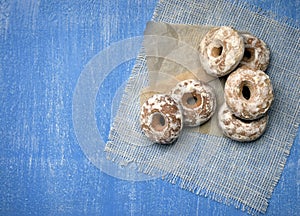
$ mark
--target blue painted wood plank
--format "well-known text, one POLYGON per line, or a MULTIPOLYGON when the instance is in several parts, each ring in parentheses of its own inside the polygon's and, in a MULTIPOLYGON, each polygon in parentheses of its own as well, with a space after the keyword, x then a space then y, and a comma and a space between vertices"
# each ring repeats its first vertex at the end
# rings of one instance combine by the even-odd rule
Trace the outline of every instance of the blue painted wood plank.
MULTIPOLYGON (((76 139, 72 119, 72 98, 74 89, 79 76, 87 62, 99 52, 113 43, 130 37, 142 35, 147 21, 151 19, 156 3, 155 1, 130 0, 126 1, 33 1, 0 1, 0 95, 1 99, 0 126, 1 143, 0 162, 0 215, 140 215, 244 215, 245 213, 203 197, 199 197, 176 186, 159 179, 142 182, 125 181, 109 176, 93 166, 83 153, 76 139)), ((300 142, 298 137, 292 149, 282 176, 271 199, 267 215, 297 215, 300 210, 300 161, 299 154, 300 142)), ((289 17, 299 20, 300 0, 294 1, 248 0, 248 2, 258 5, 264 9, 273 11, 278 14, 278 19, 289 17)), ((130 61, 115 70, 100 90, 106 94, 99 94, 99 102, 110 104, 117 87, 129 76, 134 61, 130 61)), ((99 124, 103 136, 108 135, 110 112, 102 114, 107 117, 106 124, 99 124)), ((101 110, 100 104, 97 109, 101 110)))

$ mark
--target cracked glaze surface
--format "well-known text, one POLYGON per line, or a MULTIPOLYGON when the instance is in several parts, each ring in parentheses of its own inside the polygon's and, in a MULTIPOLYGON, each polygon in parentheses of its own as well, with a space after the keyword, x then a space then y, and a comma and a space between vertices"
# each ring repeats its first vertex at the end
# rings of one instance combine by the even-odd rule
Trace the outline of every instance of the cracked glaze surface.
POLYGON ((185 126, 197 126, 202 124, 209 120, 214 113, 216 106, 216 99, 215 94, 213 90, 209 85, 204 82, 191 79, 190 79, 179 82, 176 86, 172 91, 171 96, 181 105, 183 113, 184 121, 185 126))
POLYGON ((248 33, 243 33, 242 36, 244 41, 245 47, 245 52, 243 57, 240 63, 240 66, 247 66, 247 67, 259 70, 265 71, 267 68, 269 64, 270 56, 270 52, 265 42, 258 38, 248 33))
POLYGON ((243 67, 238 69, 229 75, 225 84, 224 92, 225 100, 229 108, 234 114, 236 116, 243 119, 250 120, 256 119, 261 117, 267 112, 271 105, 274 98, 272 85, 268 75, 263 72, 259 70, 255 70, 243 67), (246 87, 249 89, 249 98, 245 98, 243 94, 243 88, 246 87))
POLYGON ((243 39, 236 30, 230 27, 222 26, 224 27, 219 27, 211 29, 206 35, 201 42, 199 47, 200 55, 200 59, 205 70, 208 74, 219 77, 227 75, 237 67, 243 57, 244 53, 244 44, 243 39))
POLYGON ((160 94, 156 94, 151 97, 142 105, 141 110, 141 127, 147 137, 156 143, 167 144, 171 143, 177 139, 183 127, 182 122, 182 113, 180 108, 177 102, 172 98, 168 95, 160 94), (158 115, 158 121, 156 119, 158 115))
POLYGON ((230 138, 237 141, 243 142, 247 142, 252 141, 257 139, 263 134, 266 129, 267 124, 268 120, 268 116, 266 115, 263 117, 257 120, 249 121, 246 122, 242 120, 235 117, 226 104, 225 102, 221 107, 218 114, 219 124, 220 127, 225 135, 230 138))

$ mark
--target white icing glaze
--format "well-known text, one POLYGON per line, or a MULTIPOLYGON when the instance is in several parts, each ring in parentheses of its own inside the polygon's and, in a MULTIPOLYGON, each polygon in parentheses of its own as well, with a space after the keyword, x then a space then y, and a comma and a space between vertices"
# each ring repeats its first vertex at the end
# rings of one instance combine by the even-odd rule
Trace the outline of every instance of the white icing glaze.
POLYGON ((177 102, 172 98, 168 95, 160 94, 156 94, 151 97, 142 105, 141 110, 141 127, 146 136, 153 141, 157 143, 166 144, 171 143, 177 139, 181 131, 183 126, 182 119, 182 112, 177 102), (161 116, 164 120, 164 124, 162 125, 158 122, 154 122, 154 118, 155 114, 161 116))
POLYGON ((267 74, 262 71, 243 67, 238 69, 229 75, 226 81, 224 91, 225 100, 229 108, 234 114, 236 116, 243 119, 250 120, 259 118, 265 114, 271 105, 274 98, 273 94, 273 90, 271 82, 267 74), (250 91, 250 97, 248 100, 244 97, 242 92, 243 86, 247 86, 250 91))
POLYGON ((219 111, 218 115, 219 125, 225 135, 230 138, 234 140, 242 142, 246 142, 253 141, 259 138, 264 132, 266 128, 268 120, 268 116, 266 115, 258 120, 254 120, 245 122, 235 117, 226 104, 225 102, 220 108, 219 111))
POLYGON ((193 80, 194 79, 190 79, 179 82, 173 89, 171 95, 174 99, 182 108, 184 123, 187 126, 196 126, 200 125, 209 120, 214 113, 216 106, 216 98, 213 89, 207 84, 201 81, 193 80), (199 98, 192 105, 188 104, 188 98, 194 98, 199 98))
POLYGON ((240 63, 240 66, 247 66, 247 67, 259 70, 265 71, 267 68, 269 64, 270 54, 270 52, 265 42, 258 38, 248 33, 241 34, 241 37, 242 35, 245 46, 245 54, 240 63), (245 56, 248 54, 250 56, 245 56))
POLYGON ((200 54, 200 58, 203 67, 207 73, 211 75, 220 77, 228 74, 235 69, 240 62, 244 54, 244 45, 243 38, 239 35, 237 31, 230 27, 223 26, 223 27, 214 28, 209 31, 202 40, 199 48, 200 54), (215 54, 216 48, 222 48, 219 54, 215 54))

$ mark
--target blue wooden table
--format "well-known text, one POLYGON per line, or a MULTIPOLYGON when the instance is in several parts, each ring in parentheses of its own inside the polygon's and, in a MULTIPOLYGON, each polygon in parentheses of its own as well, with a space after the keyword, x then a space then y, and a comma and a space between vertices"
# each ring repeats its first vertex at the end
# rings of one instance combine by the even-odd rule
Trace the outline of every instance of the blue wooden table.
MULTIPOLYGON (((77 81, 86 64, 97 54, 114 43, 124 39, 142 35, 146 24, 151 18, 157 2, 136 0, 118 1, 62 1, 58 0, 44 1, 33 1, 14 0, 10 1, 0 1, 0 56, 1 60, 0 73, 0 137, 0 215, 203 215, 246 215, 244 212, 183 190, 160 179, 155 179, 144 181, 125 181, 106 174, 93 165, 81 149, 75 134, 72 117, 72 98, 77 81)), ((300 141, 298 133, 283 173, 270 201, 267 215, 300 215, 300 141)), ((109 132, 111 111, 102 107, 111 106, 112 100, 118 88, 129 76, 135 60, 130 60, 118 66, 105 80, 99 91, 97 109, 102 116, 98 123, 100 135, 107 138, 109 132)), ((255 4, 265 10, 270 10, 277 14, 276 19, 292 18, 300 21, 300 0, 275 1, 269 0, 248 0, 251 4, 255 4)))

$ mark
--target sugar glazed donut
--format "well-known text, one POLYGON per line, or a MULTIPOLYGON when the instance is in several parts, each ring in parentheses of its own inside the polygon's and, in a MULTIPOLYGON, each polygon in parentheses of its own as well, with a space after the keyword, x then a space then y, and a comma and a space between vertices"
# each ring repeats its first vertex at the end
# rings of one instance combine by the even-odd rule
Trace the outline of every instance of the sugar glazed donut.
POLYGON ((237 141, 244 142, 248 142, 253 141, 257 139, 265 132, 268 120, 268 116, 266 115, 259 119, 251 121, 247 121, 239 119, 235 117, 226 104, 225 102, 220 108, 219 111, 218 115, 219 125, 225 135, 230 138, 237 141))
POLYGON ((273 94, 273 90, 271 82, 267 74, 266 75, 263 71, 250 69, 250 68, 243 67, 238 69, 229 75, 225 84, 224 92, 225 100, 229 108, 235 116, 243 119, 250 120, 257 119, 264 115, 270 107, 274 97, 273 94))
POLYGON ((236 30, 230 27, 222 26, 224 27, 219 27, 211 29, 205 36, 202 40, 199 47, 200 54, 200 58, 203 67, 206 72, 211 75, 219 77, 226 75, 233 71, 238 65, 243 57, 244 53, 244 44, 243 39, 236 30))
POLYGON ((151 97, 142 105, 141 110, 141 114, 140 118, 141 122, 141 127, 146 136, 156 143, 167 144, 174 142, 178 137, 181 131, 183 126, 182 121, 182 113, 180 107, 177 102, 168 95, 160 94, 156 94, 151 97))
POLYGON ((189 126, 196 126, 200 125, 209 120, 214 113, 216 106, 216 98, 213 89, 207 84, 201 81, 196 80, 192 79, 188 79, 180 82, 173 89, 171 95, 174 99, 182 108, 184 123, 184 125, 189 126))
POLYGON ((267 46, 263 41, 256 37, 248 33, 243 33, 245 34, 241 34, 243 38, 245 46, 244 56, 243 57, 240 63, 240 66, 246 66, 253 69, 265 71, 267 68, 269 64, 270 54, 270 52, 267 46))

